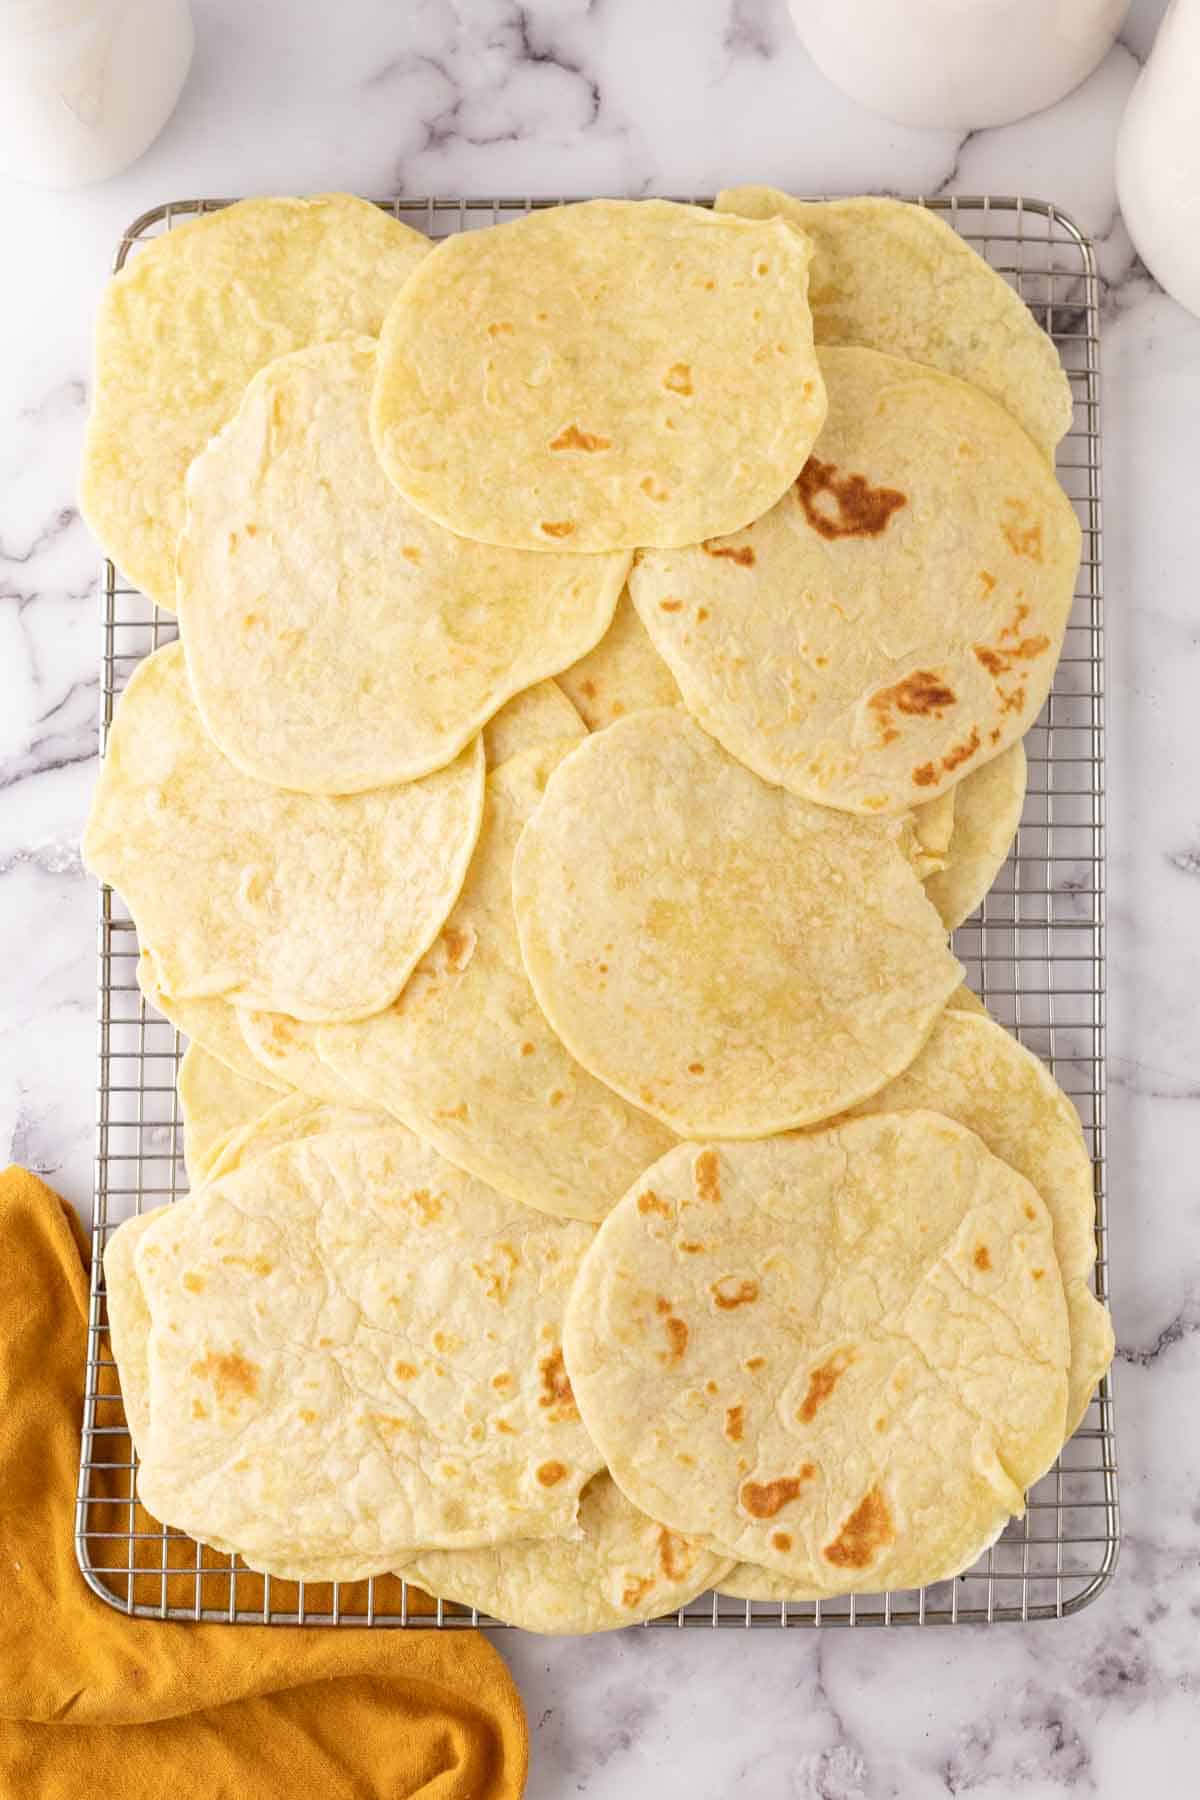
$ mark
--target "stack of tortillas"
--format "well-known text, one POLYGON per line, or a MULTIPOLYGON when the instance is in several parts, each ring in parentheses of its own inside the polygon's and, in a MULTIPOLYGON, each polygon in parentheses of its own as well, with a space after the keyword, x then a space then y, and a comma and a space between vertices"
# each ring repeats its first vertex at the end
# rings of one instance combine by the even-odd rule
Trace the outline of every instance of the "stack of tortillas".
POLYGON ((449 1599, 543 1632, 600 1630, 682 1607, 708 1587, 764 1601, 927 1584, 966 1569, 1002 1529, 1078 1423, 1112 1353, 1111 1327, 1090 1286, 1095 1250, 1092 1168, 1076 1112, 1047 1070, 969 997, 946 934, 975 908, 1007 855, 1025 796, 1023 736, 1045 701, 1070 611, 1080 532, 1052 465, 1072 404, 1054 348, 1006 285, 933 214, 891 200, 806 204, 750 188, 703 209, 654 200, 557 207, 436 244, 351 197, 240 202, 141 249, 103 299, 83 506, 106 551, 181 630, 136 670, 116 711, 84 845, 90 868, 120 891, 139 930, 143 995, 191 1040, 178 1075, 190 1196, 122 1226, 105 1253, 109 1323, 147 1507, 168 1523, 281 1577, 346 1580, 392 1570, 449 1599))

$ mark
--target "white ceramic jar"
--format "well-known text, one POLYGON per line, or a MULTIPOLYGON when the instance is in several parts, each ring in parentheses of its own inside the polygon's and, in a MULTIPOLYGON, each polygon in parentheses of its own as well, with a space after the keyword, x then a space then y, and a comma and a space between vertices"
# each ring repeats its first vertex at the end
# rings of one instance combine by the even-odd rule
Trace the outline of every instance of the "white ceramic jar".
POLYGON ((1172 0, 1148 61, 1130 97, 1119 133, 1117 148, 1117 188, 1120 207, 1135 247, 1154 278, 1185 307, 1200 317, 1200 0, 1172 0))
POLYGON ((789 0, 796 27, 813 60, 829 80, 862 105, 906 125, 967 130, 1003 124, 1050 105, 1083 81, 1106 55, 1128 10, 1129 0, 789 0))
POLYGON ((174 108, 190 65, 194 40, 189 0, 0 0, 0 173, 48 188, 69 188, 105 179, 131 164, 157 136, 174 108))

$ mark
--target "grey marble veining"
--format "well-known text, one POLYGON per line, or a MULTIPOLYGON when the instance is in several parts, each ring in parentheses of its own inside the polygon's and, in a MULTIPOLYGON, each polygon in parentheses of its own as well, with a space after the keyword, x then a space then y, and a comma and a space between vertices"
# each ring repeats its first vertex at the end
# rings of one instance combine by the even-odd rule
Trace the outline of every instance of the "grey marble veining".
POLYGON ((126 175, 91 192, 54 197, 0 184, 5 276, 0 292, 0 1149, 46 1174, 82 1208, 89 1201, 94 1107, 94 894, 76 849, 95 766, 97 557, 73 503, 75 466, 87 400, 90 316, 118 230, 143 208, 173 196, 349 187, 368 193, 706 192, 731 181, 762 180, 804 191, 1019 192, 1054 199, 1097 239, 1104 290, 1105 504, 1109 703, 1110 1195, 1125 1544, 1116 1581, 1097 1605, 1069 1622, 985 1631, 633 1633, 577 1642, 500 1637, 525 1694, 534 1745, 530 1800, 693 1800, 876 1800, 966 1794, 1045 1800, 1067 1793, 1185 1800, 1200 1788, 1200 1230, 1200 801, 1198 797, 1200 326, 1158 291, 1134 256, 1116 206, 1112 161, 1116 124, 1164 6, 1136 0, 1120 40, 1094 77, 1055 108, 1011 127, 969 134, 917 133, 869 116, 831 90, 806 61, 779 0, 431 0, 409 6, 314 0, 196 0, 199 52, 181 107, 159 143, 126 175))

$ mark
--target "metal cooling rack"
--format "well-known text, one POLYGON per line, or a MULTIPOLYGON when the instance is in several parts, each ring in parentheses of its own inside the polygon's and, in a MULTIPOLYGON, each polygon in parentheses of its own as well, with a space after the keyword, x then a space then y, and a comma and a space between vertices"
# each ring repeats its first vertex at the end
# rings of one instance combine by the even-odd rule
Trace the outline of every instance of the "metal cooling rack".
MULTIPOLYGON (((1074 425, 1059 449, 1058 471, 1083 525, 1083 552, 1074 606, 1051 695, 1027 741, 1029 788, 1015 847, 983 905, 954 935, 954 948, 990 1012, 1047 1062, 1078 1107, 1094 1162, 1097 1210, 1096 1293, 1107 1300, 1103 675, 1098 287, 1091 242, 1054 205, 1008 197, 951 198, 928 202, 1014 286, 1059 347, 1075 397, 1074 425)), ((177 1033, 144 1002, 135 979, 137 948, 133 925, 117 896, 104 888, 99 908, 99 1074, 89 1344, 76 1533, 78 1561, 93 1592, 127 1614, 173 1620, 456 1627, 497 1622, 441 1603, 429 1614, 395 1578, 320 1588, 266 1579, 150 1519, 136 1504, 136 1467, 107 1338, 101 1253, 110 1233, 129 1215, 176 1199, 187 1190, 175 1078, 182 1047, 177 1033)), ((1062 1618, 1091 1603, 1111 1579, 1120 1543, 1113 1402, 1107 1377, 1053 1470, 1030 1492, 1028 1509, 966 1575, 923 1591, 780 1606, 709 1596, 655 1623, 673 1628, 932 1625, 1062 1618)), ((103 748, 116 699, 140 658, 175 635, 175 624, 103 564, 100 740, 103 748)), ((380 202, 398 218, 435 238, 513 218, 550 200, 380 202)), ((193 199, 157 207, 138 218, 121 238, 113 266, 118 270, 150 239, 227 201, 193 199)))

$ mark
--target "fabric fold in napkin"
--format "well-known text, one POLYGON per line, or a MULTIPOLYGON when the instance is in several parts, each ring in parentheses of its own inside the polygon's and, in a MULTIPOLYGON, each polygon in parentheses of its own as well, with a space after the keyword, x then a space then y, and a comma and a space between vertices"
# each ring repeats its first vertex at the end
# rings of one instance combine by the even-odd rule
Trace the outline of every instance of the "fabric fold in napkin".
MULTIPOLYGON (((125 1617, 89 1592, 74 1560, 73 1521, 87 1318, 86 1245, 73 1213, 39 1179, 14 1166, 0 1176, 0 1800, 73 1800, 92 1792, 120 1800, 216 1800, 220 1797, 303 1800, 520 1800, 529 1746, 519 1696, 499 1654, 479 1633, 179 1624, 125 1617)), ((127 1529, 129 1506, 111 1508, 127 1529)))

